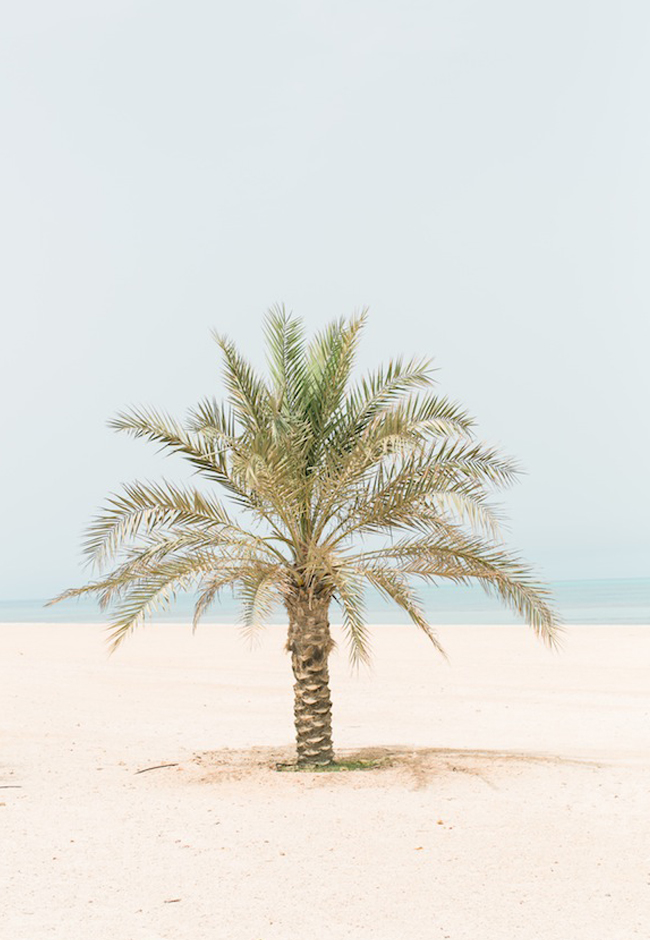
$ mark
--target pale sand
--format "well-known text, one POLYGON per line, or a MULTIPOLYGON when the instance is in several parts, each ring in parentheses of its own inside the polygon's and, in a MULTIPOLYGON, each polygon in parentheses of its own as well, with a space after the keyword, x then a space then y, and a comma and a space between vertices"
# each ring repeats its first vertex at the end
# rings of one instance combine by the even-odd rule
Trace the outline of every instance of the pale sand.
POLYGON ((414 627, 378 627, 374 632, 374 674, 351 675, 342 648, 332 658, 336 743, 340 751, 382 746, 397 754, 394 766, 379 771, 319 775, 281 774, 271 769, 273 761, 291 756, 291 678, 280 627, 269 628, 259 649, 250 653, 234 628, 205 625, 194 638, 187 626, 157 626, 140 633, 108 660, 101 626, 0 625, 0 825, 2 830, 0 935, 7 940, 206 940, 337 940, 341 938, 432 940, 629 940, 650 937, 650 627, 572 627, 563 653, 551 654, 524 627, 441 627, 452 664, 443 662, 414 627), (136 775, 137 770, 167 762, 179 765, 136 775))

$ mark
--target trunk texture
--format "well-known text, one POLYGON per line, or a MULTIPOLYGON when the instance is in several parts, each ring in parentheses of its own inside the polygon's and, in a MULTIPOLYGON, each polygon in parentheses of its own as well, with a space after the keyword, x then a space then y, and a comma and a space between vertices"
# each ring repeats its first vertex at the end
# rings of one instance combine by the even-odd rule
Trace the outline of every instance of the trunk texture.
POLYGON ((286 601, 289 618, 287 649, 291 654, 294 679, 294 713, 298 763, 305 764, 328 764, 334 760, 331 719, 331 699, 329 686, 328 657, 333 646, 328 619, 330 599, 301 593, 286 601))

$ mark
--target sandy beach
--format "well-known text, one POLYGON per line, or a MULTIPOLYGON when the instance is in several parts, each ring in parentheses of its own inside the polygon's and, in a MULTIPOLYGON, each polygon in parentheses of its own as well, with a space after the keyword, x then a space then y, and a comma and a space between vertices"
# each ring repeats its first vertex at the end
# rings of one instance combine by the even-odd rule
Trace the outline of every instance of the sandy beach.
POLYGON ((461 626, 439 628, 451 662, 445 663, 413 627, 376 627, 373 672, 351 673, 342 643, 331 659, 335 740, 339 755, 377 755, 387 761, 379 770, 330 774, 278 773, 273 766, 292 757, 292 681, 280 626, 269 628, 251 652, 235 627, 204 625, 194 637, 186 625, 161 625, 139 632, 109 659, 100 625, 2 624, 0 753, 1 935, 9 940, 213 940, 337 940, 343 938, 434 940, 627 940, 650 937, 650 627, 569 627, 562 653, 550 653, 523 627, 461 626))

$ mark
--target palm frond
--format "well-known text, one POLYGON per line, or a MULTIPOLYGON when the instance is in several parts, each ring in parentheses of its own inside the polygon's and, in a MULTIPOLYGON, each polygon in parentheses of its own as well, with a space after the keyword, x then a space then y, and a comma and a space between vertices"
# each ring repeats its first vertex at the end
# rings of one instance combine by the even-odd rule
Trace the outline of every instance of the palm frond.
POLYGON ((341 319, 332 323, 317 335, 307 351, 307 367, 310 378, 311 395, 306 411, 313 431, 314 451, 311 455, 310 466, 317 464, 320 451, 328 438, 327 429, 330 419, 343 405, 346 390, 355 360, 359 339, 367 318, 365 310, 346 323, 341 319))
POLYGON ((213 398, 204 398, 194 408, 190 409, 188 425, 190 430, 208 440, 212 441, 217 449, 227 452, 229 448, 237 447, 238 443, 237 439, 238 431, 235 417, 231 409, 227 404, 218 402, 213 398))
POLYGON ((264 428, 268 420, 270 400, 269 391, 265 383, 255 372, 252 366, 241 356, 232 342, 227 338, 215 332, 213 335, 222 352, 224 382, 229 394, 232 409, 243 426, 251 433, 264 428))
POLYGON ((387 547, 358 556, 358 563, 392 563, 406 576, 413 576, 429 580, 439 578, 465 584, 476 582, 488 593, 497 596, 527 621, 537 635, 553 648, 559 646, 562 629, 560 620, 550 606, 551 595, 549 590, 535 578, 530 568, 521 559, 501 548, 477 538, 467 538, 457 529, 446 533, 446 538, 439 541, 430 538, 418 539, 406 539, 387 547))
POLYGON ((352 389, 349 394, 334 427, 330 431, 331 444, 336 449, 344 452, 354 447, 367 429, 378 417, 387 413, 394 415, 405 394, 415 389, 424 388, 432 384, 432 367, 429 359, 412 359, 406 362, 401 358, 397 358, 360 380, 356 388, 352 389))
POLYGON ((467 493, 454 489, 435 491, 429 497, 431 510, 435 519, 456 526, 466 525, 474 532, 482 534, 495 541, 501 538, 502 519, 499 512, 485 499, 468 497, 467 493))
POLYGON ((327 569, 327 580, 334 592, 333 597, 342 611, 343 619, 343 628, 346 639, 351 665, 358 667, 361 663, 370 664, 370 645, 368 628, 365 619, 363 582, 349 567, 342 564, 338 564, 327 569))
POLYGON ((242 566, 236 566, 230 567, 222 567, 203 578, 199 586, 199 592, 196 600, 193 614, 192 631, 195 632, 201 619, 219 597, 223 589, 228 587, 233 588, 241 581, 242 573, 242 566))
POLYGON ((245 635, 251 644, 260 629, 267 624, 274 610, 283 600, 285 584, 284 572, 277 566, 272 567, 261 567, 257 570, 250 570, 241 578, 239 594, 242 600, 242 624, 245 635))
POLYGON ((186 558, 173 559, 157 565, 154 571, 148 574, 141 574, 124 592, 123 596, 115 607, 114 615, 111 619, 109 639, 111 651, 115 651, 129 634, 138 627, 144 624, 148 616, 157 611, 168 609, 179 592, 190 589, 205 572, 206 562, 200 555, 186 558))
POLYGON ((293 418, 303 412, 309 393, 309 377, 307 368, 304 327, 301 321, 288 314, 283 306, 275 306, 268 312, 265 322, 265 332, 269 369, 274 384, 276 401, 282 413, 293 418))
POLYGON ((416 626, 423 631, 439 653, 447 659, 446 654, 438 639, 434 629, 427 621, 420 602, 405 578, 400 572, 376 564, 362 568, 364 577, 382 594, 406 612, 416 626))
POLYGON ((190 434, 175 420, 159 410, 142 406, 120 412, 108 422, 108 426, 117 431, 124 431, 136 438, 145 438, 173 452, 177 452, 187 457, 196 468, 213 476, 219 472, 210 449, 204 447, 200 439, 190 434))
MULTIPOLYGON (((436 442, 405 454, 393 454, 391 461, 375 464, 371 476, 355 481, 352 494, 337 493, 338 504, 345 506, 343 515, 329 532, 327 538, 329 544, 336 545, 356 534, 367 532, 387 532, 400 528, 425 528, 433 517, 432 508, 443 492, 457 492, 462 497, 470 497, 477 506, 489 510, 484 499, 489 485, 506 485, 511 482, 516 471, 511 462, 497 455, 495 451, 472 442, 459 441, 449 444, 436 442)), ((336 504, 330 501, 330 514, 336 504)))
POLYGON ((84 550, 96 564, 102 564, 114 556, 122 545, 143 532, 149 533, 158 527, 168 527, 182 524, 202 527, 203 535, 216 537, 219 530, 234 526, 224 506, 212 494, 208 495, 193 488, 163 481, 159 483, 133 483, 124 485, 123 492, 109 497, 105 511, 95 519, 89 528, 84 544, 84 550))

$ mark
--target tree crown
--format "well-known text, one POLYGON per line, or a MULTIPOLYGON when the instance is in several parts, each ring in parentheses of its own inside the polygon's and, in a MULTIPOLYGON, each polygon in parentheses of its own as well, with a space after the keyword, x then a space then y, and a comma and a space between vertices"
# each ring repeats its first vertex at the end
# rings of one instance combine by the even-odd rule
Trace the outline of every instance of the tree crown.
POLYGON ((517 472, 512 462, 474 438, 474 422, 461 407, 435 392, 430 361, 397 358, 354 383, 353 365, 366 314, 335 321, 308 343, 301 321, 274 307, 265 320, 269 376, 259 376, 227 337, 214 334, 222 355, 227 400, 203 399, 182 424, 158 410, 139 407, 120 413, 110 423, 113 428, 156 443, 187 458, 200 476, 223 489, 228 504, 197 487, 168 483, 131 483, 112 496, 88 530, 84 548, 100 575, 81 588, 70 589, 55 600, 87 593, 97 596, 102 608, 114 607, 111 638, 114 648, 154 610, 170 605, 179 590, 198 589, 194 625, 225 588, 236 588, 242 598, 244 627, 251 632, 266 621, 276 604, 300 595, 340 605, 352 661, 366 660, 370 651, 364 613, 364 586, 370 585, 403 609, 440 649, 411 581, 478 583, 517 611, 548 644, 556 644, 559 626, 546 588, 535 579, 527 565, 504 547, 490 492, 511 483, 517 472))

